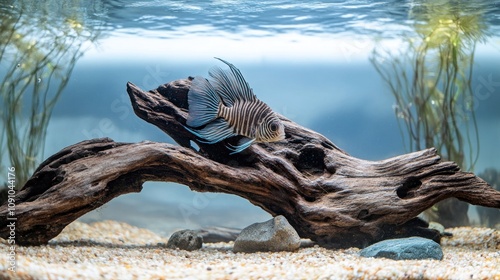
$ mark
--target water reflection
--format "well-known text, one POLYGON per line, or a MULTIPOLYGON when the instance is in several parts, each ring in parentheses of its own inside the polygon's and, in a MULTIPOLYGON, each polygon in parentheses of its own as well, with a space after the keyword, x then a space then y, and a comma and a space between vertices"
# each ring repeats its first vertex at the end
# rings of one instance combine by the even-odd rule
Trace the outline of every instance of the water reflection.
MULTIPOLYGON (((99 12, 99 2, 95 2, 91 9, 86 6, 86 1, 74 1, 69 5, 60 1, 47 1, 23 0, 21 1, 3 1, 0 7, 2 15, 2 22, 0 28, 0 59, 1 63, 0 74, 1 116, 2 136, 0 140, 0 148, 3 152, 0 163, 2 171, 11 166, 15 167, 16 183, 17 188, 21 188, 42 159, 47 126, 53 109, 68 82, 75 64, 89 44, 96 42, 100 33, 95 29, 96 23, 89 26, 88 21, 92 21, 87 12, 99 12)), ((4 171, 0 176, 7 176, 4 171)))
POLYGON ((118 9, 111 11, 110 23, 122 32, 132 32, 148 30, 156 30, 169 31, 157 35, 169 38, 186 34, 184 30, 189 30, 189 34, 214 35, 220 32, 238 34, 247 33, 251 36, 269 36, 291 32, 296 32, 306 35, 329 34, 338 34, 344 32, 349 32, 361 34, 386 33, 390 32, 389 24, 393 23, 392 28, 400 29, 399 19, 406 17, 410 5, 399 1, 337 1, 329 3, 322 1, 310 1, 301 3, 279 0, 255 1, 212 1, 208 2, 192 1, 133 1, 121 0, 117 6, 127 7, 131 9, 118 9), (387 14, 387 7, 391 7, 391 13, 387 14), (130 21, 122 21, 127 17, 130 21), (399 3, 395 5, 390 2, 399 3))
MULTIPOLYGON (((426 1, 411 10, 410 14, 414 23, 414 33, 405 37, 406 47, 400 52, 383 51, 375 49, 371 60, 377 71, 388 85, 396 101, 395 109, 405 141, 411 151, 435 146, 444 159, 456 162, 462 169, 473 170, 479 154, 479 137, 474 110, 474 95, 471 85, 473 78, 474 55, 476 44, 486 40, 488 30, 484 16, 485 11, 474 2, 448 1, 426 1)), ((453 199, 440 203, 427 213, 432 219, 438 221, 447 227, 468 224, 467 210, 469 205, 453 199)))
MULTIPOLYGON (((321 35, 326 36, 344 34, 352 36, 358 35, 379 36, 383 38, 397 38, 402 30, 408 30, 408 14, 420 6, 421 1, 402 1, 396 0, 374 1, 309 1, 300 3, 281 0, 251 1, 218 0, 214 1, 150 1, 117 0, 106 3, 109 9, 108 24, 116 31, 132 34, 147 31, 166 31, 153 34, 167 39, 186 34, 215 35, 219 32, 237 34, 247 33, 254 36, 271 36, 284 33, 295 32, 305 35, 321 35), (187 29, 190 33, 184 33, 187 29)), ((494 24, 498 20, 497 16, 499 7, 490 1, 474 1, 468 6, 474 8, 479 7, 488 13, 487 20, 494 24)))

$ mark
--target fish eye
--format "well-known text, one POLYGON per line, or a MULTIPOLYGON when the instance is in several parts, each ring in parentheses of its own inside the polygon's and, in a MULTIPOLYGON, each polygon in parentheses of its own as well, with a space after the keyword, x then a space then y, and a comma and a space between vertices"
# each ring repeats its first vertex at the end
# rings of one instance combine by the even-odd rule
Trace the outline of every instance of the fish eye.
POLYGON ((270 130, 274 132, 276 132, 278 129, 278 124, 275 122, 271 122, 270 126, 270 130))

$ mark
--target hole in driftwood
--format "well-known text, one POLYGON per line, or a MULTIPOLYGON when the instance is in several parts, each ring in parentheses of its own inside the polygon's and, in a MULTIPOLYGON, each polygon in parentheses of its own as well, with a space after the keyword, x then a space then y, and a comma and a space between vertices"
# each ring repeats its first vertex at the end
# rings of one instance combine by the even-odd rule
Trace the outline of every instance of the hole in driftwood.
POLYGON ((405 199, 411 198, 415 196, 414 190, 418 188, 422 185, 422 183, 418 178, 414 177, 409 177, 409 178, 405 180, 401 186, 397 188, 396 192, 399 198, 407 198, 405 199))
POLYGON ((375 220, 378 219, 384 215, 378 214, 371 214, 369 210, 367 209, 362 209, 358 214, 357 218, 360 220, 367 222, 370 222, 375 220))
POLYGON ((308 202, 314 202, 318 199, 316 197, 304 195, 304 199, 308 202))
POLYGON ((305 146, 301 151, 295 163, 296 168, 300 171, 307 174, 314 174, 323 173, 326 168, 324 161, 325 153, 323 149, 313 146, 305 146))
POLYGON ((60 174, 55 177, 53 181, 53 185, 56 185, 60 183, 64 180, 65 176, 64 178, 64 173, 62 174, 60 174))
MULTIPOLYGON (((59 152, 62 154, 56 156, 59 158, 58 160, 54 159, 54 160, 50 165, 49 163, 49 167, 55 169, 62 165, 63 164, 69 163, 72 159, 72 158, 70 155, 68 159, 68 157, 66 156, 71 154, 71 150, 65 150, 67 151, 63 151, 59 152)), ((42 165, 39 167, 40 168, 42 165)), ((37 170, 38 172, 38 169, 37 170)))
POLYGON ((362 220, 366 218, 369 214, 369 211, 366 209, 362 209, 359 213, 357 217, 358 219, 362 220))

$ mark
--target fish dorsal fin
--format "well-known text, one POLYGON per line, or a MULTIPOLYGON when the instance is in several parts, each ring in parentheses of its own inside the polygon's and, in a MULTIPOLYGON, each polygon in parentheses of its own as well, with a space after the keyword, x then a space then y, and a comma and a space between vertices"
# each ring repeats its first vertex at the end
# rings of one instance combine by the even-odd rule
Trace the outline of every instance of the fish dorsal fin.
POLYGON ((254 101, 256 97, 253 92, 249 85, 245 80, 240 71, 232 64, 226 61, 219 58, 215 58, 229 66, 230 71, 225 71, 218 67, 214 68, 209 72, 210 76, 214 79, 213 84, 217 92, 221 97, 226 106, 233 106, 236 101, 254 101))

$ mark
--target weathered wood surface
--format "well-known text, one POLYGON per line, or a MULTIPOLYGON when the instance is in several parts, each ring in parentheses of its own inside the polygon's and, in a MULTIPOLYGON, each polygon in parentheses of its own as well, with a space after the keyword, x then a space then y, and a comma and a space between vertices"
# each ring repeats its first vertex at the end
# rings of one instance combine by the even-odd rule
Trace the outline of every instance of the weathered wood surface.
MULTIPOLYGON (((437 202, 452 197, 477 205, 500 208, 500 193, 472 173, 461 172, 455 163, 442 161, 433 148, 380 161, 367 161, 350 156, 323 136, 282 117, 285 127, 286 137, 284 141, 267 144, 255 144, 241 153, 230 156, 223 143, 208 145, 198 142, 199 152, 192 149, 189 143, 198 141, 183 128, 187 114, 187 93, 191 79, 174 81, 149 92, 143 91, 131 83, 127 83, 127 91, 138 116, 160 128, 181 145, 147 142, 135 143, 117 143, 108 138, 85 141, 63 149, 43 162, 16 197, 16 240, 18 244, 33 245, 46 243, 58 234, 68 224, 82 215, 101 206, 113 198, 125 193, 140 192, 145 181, 164 181, 180 183, 200 192, 223 192, 243 197, 273 215, 284 215, 302 238, 310 238, 322 245, 331 247, 364 246, 383 239, 416 235, 427 237, 439 241, 440 235, 435 231, 427 228, 427 224, 415 217, 437 202)), ((7 223, 8 210, 6 204, 0 207, 0 237, 7 238, 9 234, 7 223)))

